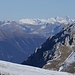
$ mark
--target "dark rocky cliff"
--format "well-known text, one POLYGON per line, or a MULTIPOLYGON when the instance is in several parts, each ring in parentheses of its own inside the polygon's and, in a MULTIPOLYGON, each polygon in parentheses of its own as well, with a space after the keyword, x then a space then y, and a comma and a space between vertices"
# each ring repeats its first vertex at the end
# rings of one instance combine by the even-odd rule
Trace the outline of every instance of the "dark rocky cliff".
POLYGON ((74 37, 75 33, 74 35, 75 31, 75 24, 69 24, 65 26, 60 32, 53 36, 49 37, 43 45, 41 45, 41 47, 35 50, 34 54, 31 55, 28 59, 28 60, 23 62, 22 64, 24 64, 38 67, 42 67, 46 69, 50 69, 59 70, 59 69, 61 65, 71 53, 73 49, 74 51, 75 47, 74 49, 75 43, 75 35, 74 37), (73 47, 71 47, 72 44, 73 47))

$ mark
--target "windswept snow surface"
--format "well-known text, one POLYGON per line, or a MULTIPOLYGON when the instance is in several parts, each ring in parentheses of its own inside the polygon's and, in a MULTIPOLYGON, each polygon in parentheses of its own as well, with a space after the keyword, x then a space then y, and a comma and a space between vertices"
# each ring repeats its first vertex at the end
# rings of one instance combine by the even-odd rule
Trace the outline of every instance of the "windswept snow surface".
POLYGON ((52 71, 38 68, 29 66, 16 64, 8 62, 2 61, 0 61, 0 73, 3 75, 73 75, 68 73, 62 72, 52 71))

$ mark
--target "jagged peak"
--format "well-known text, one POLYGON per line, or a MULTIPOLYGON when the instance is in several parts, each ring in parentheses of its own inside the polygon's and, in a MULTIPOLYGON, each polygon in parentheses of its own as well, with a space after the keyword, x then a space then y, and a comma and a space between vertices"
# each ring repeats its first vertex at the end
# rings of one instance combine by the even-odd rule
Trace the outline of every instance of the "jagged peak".
POLYGON ((39 24, 42 25, 40 24, 52 23, 52 24, 57 22, 60 23, 68 24, 69 23, 73 23, 75 20, 70 18, 71 17, 65 16, 67 17, 60 17, 58 16, 54 18, 42 19, 36 18, 38 19, 23 19, 19 20, 19 23, 25 24, 24 23, 28 24, 39 25, 39 24))

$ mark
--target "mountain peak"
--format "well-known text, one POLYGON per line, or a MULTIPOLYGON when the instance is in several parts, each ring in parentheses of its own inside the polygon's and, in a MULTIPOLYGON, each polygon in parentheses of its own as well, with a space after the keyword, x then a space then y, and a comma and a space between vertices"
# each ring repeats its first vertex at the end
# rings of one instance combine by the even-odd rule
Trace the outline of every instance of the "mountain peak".
POLYGON ((67 16, 63 18, 64 17, 60 17, 58 16, 54 18, 44 19, 23 19, 19 20, 19 23, 26 24, 39 25, 49 23, 53 23, 51 24, 56 23, 58 22, 59 23, 69 24, 67 23, 73 23, 75 20, 70 18, 70 17, 67 16))

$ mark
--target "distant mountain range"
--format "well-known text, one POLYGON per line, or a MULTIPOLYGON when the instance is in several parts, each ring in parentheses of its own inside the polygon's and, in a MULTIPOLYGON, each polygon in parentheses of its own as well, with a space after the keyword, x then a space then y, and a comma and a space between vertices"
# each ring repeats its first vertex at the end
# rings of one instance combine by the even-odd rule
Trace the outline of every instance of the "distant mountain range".
POLYGON ((75 22, 75 20, 73 19, 69 19, 71 18, 67 16, 63 18, 64 17, 60 17, 58 16, 54 18, 44 19, 38 19, 40 18, 36 19, 23 19, 19 20, 19 23, 24 24, 39 25, 41 25, 49 23, 52 24, 59 23, 63 24, 61 23, 66 24, 75 22))
POLYGON ((63 17, 54 17, 56 18, 44 19, 22 19, 18 21, 0 21, 0 29, 5 30, 10 30, 15 31, 15 30, 19 31, 23 31, 29 34, 38 34, 44 36, 48 38, 48 37, 57 33, 65 26, 63 25, 70 24, 71 24, 75 22, 75 20, 73 19, 68 18, 70 17, 61 18, 63 17))

